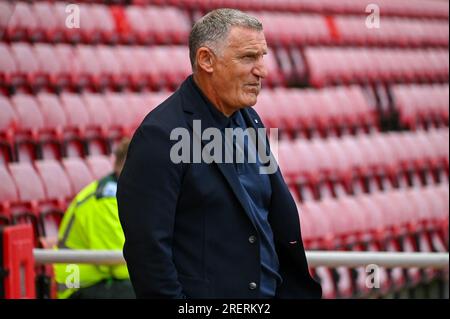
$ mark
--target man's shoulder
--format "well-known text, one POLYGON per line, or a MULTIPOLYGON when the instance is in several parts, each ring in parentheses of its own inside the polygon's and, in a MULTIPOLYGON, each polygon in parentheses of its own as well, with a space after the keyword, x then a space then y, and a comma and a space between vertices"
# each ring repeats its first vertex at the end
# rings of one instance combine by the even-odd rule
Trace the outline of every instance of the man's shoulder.
POLYGON ((165 129, 170 130, 176 127, 184 126, 185 121, 183 113, 183 105, 181 93, 179 89, 172 94, 164 101, 151 111, 147 115, 142 122, 139 127, 140 130, 145 130, 149 127, 159 127, 165 129))

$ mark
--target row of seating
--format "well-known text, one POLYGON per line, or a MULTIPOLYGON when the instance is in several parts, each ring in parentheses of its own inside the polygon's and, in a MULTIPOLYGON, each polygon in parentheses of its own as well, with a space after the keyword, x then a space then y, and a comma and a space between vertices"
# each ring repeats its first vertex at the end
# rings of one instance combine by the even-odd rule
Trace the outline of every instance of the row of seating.
POLYGON ((307 47, 304 51, 306 61, 309 71, 309 81, 313 86, 320 87, 328 84, 339 83, 348 83, 374 81, 383 81, 387 82, 398 81, 408 82, 415 81, 437 81, 448 82, 449 70, 449 51, 445 49, 383 49, 353 48, 307 47))
POLYGON ((338 197, 348 194, 358 194, 384 191, 394 188, 403 188, 440 183, 448 183, 449 165, 449 129, 444 129, 426 131, 375 134, 369 135, 349 136, 337 138, 306 140, 300 139, 292 141, 285 140, 278 143, 276 152, 281 170, 294 197, 299 201, 316 200, 329 197, 338 197))
POLYGON ((356 86, 345 86, 329 87, 321 89, 298 89, 276 88, 272 90, 262 90, 259 96, 255 108, 267 127, 276 128, 292 137, 297 136, 309 137, 318 135, 322 136, 327 135, 344 135, 350 133, 367 132, 378 130, 379 126, 377 113, 374 105, 372 105, 361 87, 356 86))
MULTIPOLYGON (((45 158, 59 158, 63 156, 83 156, 83 152, 77 151, 77 146, 67 145, 70 150, 63 154, 59 153, 54 149, 53 145, 66 143, 72 141, 77 145, 82 139, 93 140, 117 140, 124 136, 130 136, 146 115, 150 111, 168 97, 168 92, 134 94, 130 93, 110 93, 102 94, 83 92, 82 94, 64 93, 57 95, 42 92, 36 95, 16 94, 10 98, 0 95, 0 147, 2 143, 9 151, 8 160, 30 161, 38 157, 37 147, 47 143, 49 147, 41 156, 45 158), (10 150, 22 145, 26 148, 17 154, 10 150), (31 154, 27 153, 31 147, 31 154)), ((108 151, 99 151, 103 153, 108 151)))
POLYGON ((187 46, 157 46, 153 47, 123 46, 112 47, 103 45, 97 46, 81 45, 73 46, 65 44, 52 45, 40 43, 32 45, 24 42, 19 42, 8 45, 0 42, 0 54, 2 58, 0 65, 0 78, 6 85, 13 86, 28 85, 32 87, 48 86, 53 87, 91 87, 95 89, 99 89, 111 86, 115 88, 126 86, 140 88, 146 86, 157 90, 166 87, 176 87, 191 71, 187 46), (170 59, 170 64, 166 63, 170 59))
MULTIPOLYGON (((341 198, 337 200, 326 200, 318 202, 306 202, 298 205, 302 231, 302 236, 306 249, 368 251, 413 252, 448 252, 449 202, 449 191, 448 184, 444 185, 393 191, 384 193, 341 198)), ((336 298, 367 297, 372 292, 366 283, 367 273, 364 267, 353 269, 346 267, 339 267, 335 269, 324 267, 317 267, 312 270, 315 277, 321 282, 324 298, 336 298)), ((381 266, 379 275, 380 287, 376 291, 381 295, 421 283, 428 282, 440 275, 448 277, 448 273, 439 273, 435 270, 427 269, 420 271, 416 268, 403 269, 398 267, 388 270, 381 266)))
POLYGON ((309 45, 353 45, 376 46, 448 46, 448 22, 443 20, 426 20, 384 17, 382 21, 382 27, 378 28, 369 28, 366 24, 366 16, 331 16, 284 13, 254 12, 253 14, 263 23, 265 36, 269 44, 277 46, 281 45, 287 47, 309 45))
POLYGON ((131 37, 135 37, 138 42, 143 44, 154 43, 163 43, 187 44, 188 37, 192 24, 190 18, 187 13, 173 7, 158 7, 148 6, 143 8, 136 6, 129 6, 124 9, 125 13, 125 18, 123 23, 129 24, 130 30, 126 36, 131 37))
MULTIPOLYGON (((41 92, 36 95, 16 94, 10 97, 0 95, 0 144, 8 146, 10 150, 15 149, 16 143, 31 142, 35 144, 51 141, 61 142, 74 139, 99 138, 114 140, 122 136, 129 136, 147 113, 169 96, 170 92, 146 93, 89 93, 85 92, 81 94, 65 93, 58 95, 41 92)), ((354 135, 361 133, 369 133, 380 130, 380 115, 365 90, 358 86, 339 86, 320 89, 296 89, 276 88, 272 90, 262 90, 255 108, 268 128, 278 128, 281 138, 288 137, 292 138, 301 137, 307 138, 354 135)), ((420 129, 419 123, 432 122, 448 125, 448 85, 401 85, 393 86, 392 90, 396 108, 400 115, 400 122, 408 127, 420 129)), ((25 146, 25 150, 14 152, 12 156, 4 155, 7 161, 18 160, 30 160, 41 157, 38 152, 31 150, 31 155, 26 155, 30 146, 25 146)), ((59 153, 48 149, 41 155, 45 158, 59 158, 65 155, 83 156, 83 153, 75 150, 59 153)))
MULTIPOLYGON (((246 1, 232 0, 133 0, 133 4, 145 5, 149 4, 162 5, 174 5, 189 9, 206 11, 216 8, 228 7, 237 8, 243 10, 285 11, 292 12, 303 12, 347 14, 364 14, 369 3, 364 0, 343 0, 339 1, 329 0, 250 0, 246 1)), ((447 19, 449 15, 449 8, 445 2, 432 0, 433 1, 410 0, 406 6, 403 0, 380 0, 375 3, 383 15, 389 16, 441 18, 447 19)), ((92 0, 85 0, 86 3, 92 0)))
MULTIPOLYGON (((5 17, 12 16, 2 24, 6 29, 5 35, 7 40, 21 40, 57 42, 65 41, 70 42, 101 43, 186 44, 192 22, 186 12, 175 7, 141 6, 112 7, 98 4, 82 4, 78 6, 82 20, 82 28, 67 28, 66 21, 71 9, 66 12, 68 3, 58 2, 54 3, 44 2, 27 3, 18 1, 15 5, 3 0, 0 7, 5 13, 5 17)), ((383 18, 383 29, 370 29, 365 26, 366 16, 353 17, 345 16, 327 16, 315 14, 306 14, 300 15, 291 13, 253 12, 263 23, 266 36, 270 44, 287 46, 321 44, 363 44, 386 45, 443 45, 448 46, 448 22, 443 20, 425 20, 397 18, 383 18)))
MULTIPOLYGON (((40 43, 32 45, 27 43, 20 42, 9 45, 0 42, 0 54, 2 58, 0 65, 0 77, 6 85, 17 86, 24 84, 28 84, 32 87, 48 86, 53 87, 90 87, 96 90, 107 87, 120 88, 125 86, 133 88, 149 87, 156 90, 167 88, 174 89, 192 72, 189 60, 188 48, 184 46, 156 46, 152 47, 138 46, 100 46, 80 45, 74 46, 63 44, 52 45, 40 43), (167 63, 168 59, 171 63, 167 63)), ((274 55, 269 53, 266 64, 270 74, 266 81, 268 85, 275 86, 283 83, 283 76, 278 68, 274 55)))
MULTIPOLYGON (((344 86, 327 87, 320 89, 298 89, 276 88, 272 90, 263 90, 258 97, 258 101, 255 107, 267 127, 278 128, 282 136, 311 138, 315 137, 338 136, 377 131, 381 128, 381 123, 385 110, 378 106, 373 88, 354 85, 344 86)), ((398 126, 413 129, 424 129, 448 126, 449 92, 448 84, 416 85, 397 84, 389 86, 393 101, 391 106, 399 115, 398 126)))
POLYGON ((427 126, 431 123, 437 123, 437 125, 448 126, 449 120, 449 88, 448 83, 441 85, 437 84, 431 85, 394 85, 391 87, 395 106, 399 113, 399 119, 402 126, 412 129, 416 129, 422 127, 427 126))
MULTIPOLYGON (((125 86, 135 89, 147 87, 157 90, 164 88, 174 89, 191 71, 187 46, 157 46, 148 48, 136 46, 94 46, 80 45, 74 46, 63 44, 52 45, 39 43, 34 45, 19 42, 8 45, 0 42, 0 53, 2 57, 0 64, 0 78, 6 86, 18 86, 27 84, 33 87, 90 87, 98 90, 106 87, 121 88, 125 86), (169 59, 171 64, 164 63, 169 59)), ((280 68, 275 55, 278 51, 274 51, 265 58, 269 74, 265 81, 268 86, 285 85, 292 72, 305 72, 305 63, 309 73, 309 82, 317 88, 327 84, 375 81, 446 81, 448 77, 448 50, 435 49, 423 50, 411 50, 347 48, 309 47, 304 50, 305 61, 294 52, 290 53, 294 62, 287 56, 280 56, 280 68)))
POLYGON ((402 46, 415 46, 419 47, 432 46, 443 46, 448 47, 448 34, 449 36, 448 22, 443 20, 427 20, 396 18, 381 18, 379 28, 370 28, 366 26, 366 16, 358 17, 335 16, 330 23, 334 24, 334 29, 336 33, 337 43, 345 45, 351 45, 376 46, 380 45, 389 46, 397 45, 402 46))
POLYGON ((59 162, 55 160, 43 160, 32 163, 11 163, 6 166, 0 164, 0 175, 2 182, 0 186, 0 221, 4 224, 27 222, 31 222, 34 227, 36 238, 56 236, 61 217, 72 199, 81 189, 92 181, 112 172, 112 158, 104 156, 92 156, 85 159, 75 158, 66 158, 59 162))
POLYGON ((175 7, 161 7, 149 6, 145 8, 134 6, 123 7, 119 6, 110 6, 98 4, 80 4, 75 6, 62 2, 40 2, 28 3, 20 1, 13 3, 3 0, 0 4, 0 9, 3 13, 0 23, 0 28, 5 31, 5 39, 9 41, 42 41, 53 42, 118 43, 139 43, 143 44, 156 43, 163 44, 167 43, 174 44, 187 43, 187 36, 190 30, 191 23, 187 13, 175 7), (77 20, 69 18, 79 13, 80 28, 68 27, 68 23, 73 23, 77 20))
MULTIPOLYGON (((327 199, 320 201, 311 201, 298 204, 303 236, 306 248, 317 249, 329 249, 342 248, 369 241, 383 240, 388 238, 402 236, 425 230, 439 230, 448 237, 448 230, 449 188, 448 184, 407 189, 394 190, 387 192, 358 196, 344 197, 337 199, 327 199)), ((444 246, 448 245, 447 241, 444 246)))

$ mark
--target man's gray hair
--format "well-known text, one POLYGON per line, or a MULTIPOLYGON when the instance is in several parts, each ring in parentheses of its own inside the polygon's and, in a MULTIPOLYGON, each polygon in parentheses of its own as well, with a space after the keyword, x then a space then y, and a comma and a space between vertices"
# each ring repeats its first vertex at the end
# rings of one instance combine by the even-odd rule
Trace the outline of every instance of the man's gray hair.
POLYGON ((189 50, 190 60, 193 70, 195 70, 196 64, 196 54, 198 49, 203 46, 207 46, 213 50, 217 49, 219 42, 223 41, 228 36, 231 26, 238 26, 253 29, 261 32, 263 29, 262 23, 256 18, 241 11, 234 9, 223 8, 214 10, 205 15, 194 24, 189 36, 189 50))

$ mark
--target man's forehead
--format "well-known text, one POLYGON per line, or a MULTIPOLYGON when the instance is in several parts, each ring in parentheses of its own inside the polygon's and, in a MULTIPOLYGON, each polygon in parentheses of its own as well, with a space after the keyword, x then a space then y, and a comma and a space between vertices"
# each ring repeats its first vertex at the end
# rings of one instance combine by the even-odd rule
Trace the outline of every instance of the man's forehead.
POLYGON ((254 29, 235 26, 231 28, 228 38, 228 46, 233 48, 244 49, 260 49, 267 50, 267 45, 263 31, 256 30, 254 29))

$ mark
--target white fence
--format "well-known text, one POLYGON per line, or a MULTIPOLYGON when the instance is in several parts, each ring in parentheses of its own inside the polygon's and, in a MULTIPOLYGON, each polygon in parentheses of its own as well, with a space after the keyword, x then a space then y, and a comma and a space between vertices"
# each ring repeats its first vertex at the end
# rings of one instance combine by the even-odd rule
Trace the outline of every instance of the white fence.
MULTIPOLYGON (((309 266, 312 267, 322 266, 333 267, 343 266, 352 267, 364 266, 372 264, 382 267, 390 268, 397 267, 402 267, 406 268, 411 267, 425 268, 430 267, 440 269, 449 267, 449 253, 414 253, 372 252, 322 251, 306 251, 309 266)), ((63 263, 113 264, 119 264, 125 262, 121 251, 89 250, 73 250, 65 249, 61 250, 39 249, 34 249, 33 252, 36 264, 63 263)))

